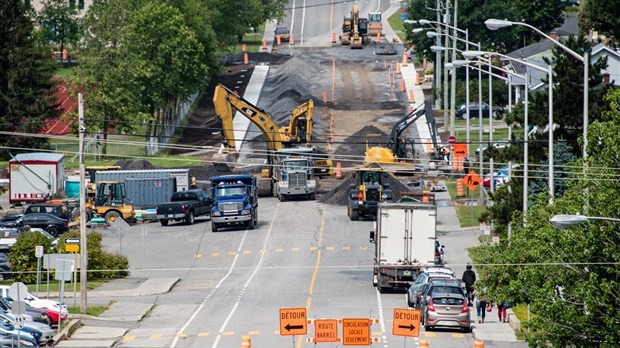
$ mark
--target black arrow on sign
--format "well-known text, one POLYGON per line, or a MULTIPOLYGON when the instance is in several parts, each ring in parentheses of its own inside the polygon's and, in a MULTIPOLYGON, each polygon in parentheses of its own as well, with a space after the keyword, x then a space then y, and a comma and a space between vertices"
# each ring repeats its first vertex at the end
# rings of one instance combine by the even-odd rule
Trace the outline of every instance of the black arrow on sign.
POLYGON ((408 325, 399 325, 398 328, 403 329, 409 329, 411 331, 415 330, 415 326, 412 324, 408 325))
POLYGON ((303 325, 293 325, 287 324, 285 327, 286 330, 289 331, 299 329, 303 329, 303 325))

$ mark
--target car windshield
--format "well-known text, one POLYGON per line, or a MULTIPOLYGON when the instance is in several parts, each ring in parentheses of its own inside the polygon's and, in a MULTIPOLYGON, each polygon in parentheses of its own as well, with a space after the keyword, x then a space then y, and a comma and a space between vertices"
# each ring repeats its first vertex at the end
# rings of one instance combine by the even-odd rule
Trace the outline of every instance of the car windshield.
POLYGON ((297 160, 293 161, 287 161, 283 163, 284 170, 290 171, 295 170, 301 170, 305 169, 308 165, 307 160, 297 160))
POLYGON ((463 298, 445 297, 436 297, 432 299, 432 300, 434 304, 443 305, 463 305, 464 301, 464 299, 463 298))
POLYGON ((462 294, 462 290, 458 287, 454 286, 433 286, 435 287, 431 287, 429 291, 429 295, 436 294, 436 293, 457 294, 462 294))

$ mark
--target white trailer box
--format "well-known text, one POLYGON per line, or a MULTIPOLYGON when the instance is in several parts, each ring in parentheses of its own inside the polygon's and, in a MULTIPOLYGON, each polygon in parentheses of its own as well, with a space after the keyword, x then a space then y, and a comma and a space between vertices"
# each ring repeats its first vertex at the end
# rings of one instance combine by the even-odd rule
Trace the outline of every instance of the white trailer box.
POLYGON ((43 202, 55 196, 60 192, 64 191, 65 174, 64 161, 64 155, 55 153, 25 153, 14 156, 9 162, 9 204, 16 204, 38 202, 43 202))
POLYGON ((371 234, 371 238, 375 243, 375 265, 373 283, 379 287, 380 293, 391 287, 408 287, 415 278, 419 270, 425 267, 434 265, 436 233, 436 206, 431 203, 379 203, 378 208, 376 230, 371 234))

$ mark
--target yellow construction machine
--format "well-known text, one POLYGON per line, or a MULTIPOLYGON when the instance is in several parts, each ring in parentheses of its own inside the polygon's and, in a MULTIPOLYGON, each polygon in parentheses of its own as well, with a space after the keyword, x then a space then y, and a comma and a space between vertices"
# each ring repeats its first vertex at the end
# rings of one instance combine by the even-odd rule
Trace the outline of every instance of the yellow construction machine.
POLYGON ((340 37, 341 45, 351 45, 351 49, 358 48, 362 48, 364 41, 364 31, 367 31, 367 19, 359 17, 359 9, 356 2, 353 6, 350 17, 344 17, 342 29, 343 33, 340 37))
POLYGON ((382 17, 381 19, 382 14, 379 12, 370 12, 368 15, 368 32, 369 36, 373 38, 377 36, 377 35, 381 36, 383 35, 382 30, 382 17))
POLYGON ((126 198, 125 186, 124 183, 117 181, 100 181, 96 183, 96 193, 94 198, 86 202, 86 209, 90 217, 96 215, 104 218, 106 223, 110 225, 120 219, 127 221, 131 221, 135 219, 135 215, 134 206, 132 202, 126 198))
POLYGON ((294 144, 306 144, 311 143, 313 123, 313 115, 314 103, 311 98, 309 101, 298 106, 291 111, 291 118, 288 126, 282 127, 279 128, 282 138, 283 146, 288 147, 294 144))

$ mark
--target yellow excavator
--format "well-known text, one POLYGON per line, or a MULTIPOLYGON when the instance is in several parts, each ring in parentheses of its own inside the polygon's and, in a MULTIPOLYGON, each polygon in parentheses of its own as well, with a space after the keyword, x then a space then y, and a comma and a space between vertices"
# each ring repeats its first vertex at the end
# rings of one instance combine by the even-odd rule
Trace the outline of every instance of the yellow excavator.
MULTIPOLYGON (((286 147, 290 147, 294 144, 307 144, 311 141, 313 106, 312 100, 299 106, 292 111, 291 120, 288 127, 278 127, 271 116, 264 110, 254 105, 221 84, 217 85, 215 89, 213 98, 216 114, 221 120, 225 147, 235 152, 236 144, 233 127, 233 109, 240 112, 260 129, 266 141, 268 150, 270 154, 267 158, 267 168, 261 172, 261 177, 272 180, 274 176, 273 168, 276 161, 275 154, 280 150, 286 147)), ((258 180, 260 195, 268 195, 272 193, 272 181, 268 183, 264 180, 258 180)), ((331 167, 331 160, 320 162, 331 167)), ((319 162, 313 161, 313 167, 319 162)))
POLYGON ((362 48, 364 37, 363 33, 360 30, 360 20, 362 21, 364 27, 364 31, 368 30, 367 29, 367 19, 360 19, 359 15, 359 8, 356 2, 353 6, 350 17, 344 17, 342 29, 343 33, 340 37, 341 45, 351 45, 352 49, 358 48, 362 48))

